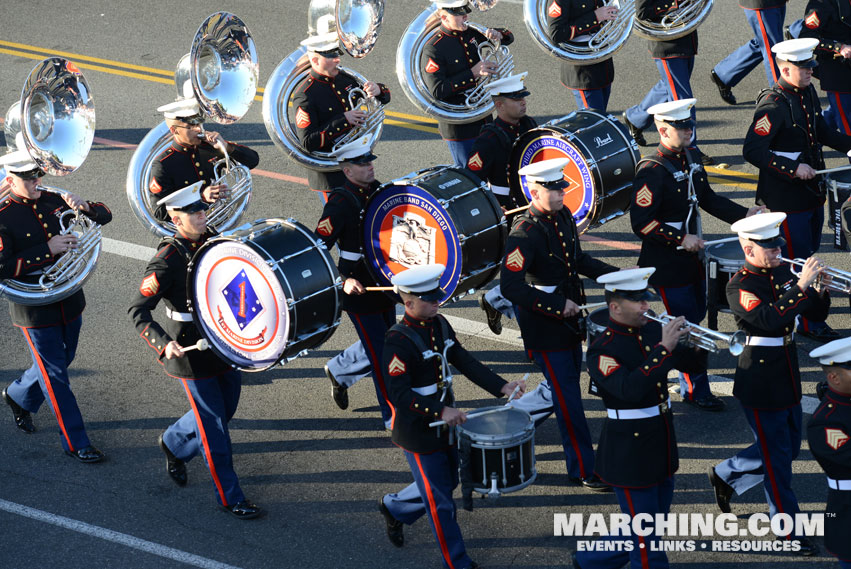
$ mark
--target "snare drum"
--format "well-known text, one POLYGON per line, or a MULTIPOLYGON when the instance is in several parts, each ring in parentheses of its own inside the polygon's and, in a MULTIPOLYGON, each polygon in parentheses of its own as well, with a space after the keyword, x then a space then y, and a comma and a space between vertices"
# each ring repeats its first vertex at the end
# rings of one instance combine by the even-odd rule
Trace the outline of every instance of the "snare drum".
POLYGON ((534 442, 535 427, 529 412, 512 407, 493 407, 481 409, 469 414, 466 422, 457 427, 459 445, 470 444, 470 465, 472 482, 477 485, 473 491, 494 497, 523 489, 532 483, 537 477, 534 442))
POLYGON ((731 312, 726 298, 726 286, 730 279, 744 266, 745 258, 740 244, 736 242, 719 243, 705 248, 706 269, 707 309, 708 327, 717 331, 717 315, 719 311, 729 313, 731 312))
POLYGON ((385 184, 369 197, 364 214, 362 230, 367 266, 379 285, 388 285, 395 274, 412 267, 438 262, 446 267, 439 284, 447 294, 442 300, 455 300, 484 286, 498 274, 507 236, 507 225, 500 206, 486 184, 465 170, 441 166, 420 171, 385 184))
POLYGON ((303 225, 292 219, 265 219, 224 233, 206 242, 197 252, 188 267, 187 288, 191 301, 194 322, 215 352, 234 367, 244 371, 262 371, 291 360, 322 344, 332 335, 340 321, 341 311, 342 280, 326 247, 303 225))
POLYGON ((851 171, 843 171, 826 174, 824 182, 827 190, 828 202, 828 227, 832 230, 834 238, 834 248, 845 251, 848 251, 848 244, 842 229, 841 210, 842 206, 851 196, 851 171))
POLYGON ((571 185, 565 190, 564 204, 572 213, 580 233, 603 224, 626 213, 632 199, 632 182, 640 155, 637 145, 624 126, 613 117, 589 110, 580 110, 520 135, 514 144, 509 158, 509 178, 511 193, 518 205, 530 204, 531 195, 524 177, 518 174, 519 169, 529 164, 547 159, 567 158, 571 161, 564 169, 565 180, 571 185))

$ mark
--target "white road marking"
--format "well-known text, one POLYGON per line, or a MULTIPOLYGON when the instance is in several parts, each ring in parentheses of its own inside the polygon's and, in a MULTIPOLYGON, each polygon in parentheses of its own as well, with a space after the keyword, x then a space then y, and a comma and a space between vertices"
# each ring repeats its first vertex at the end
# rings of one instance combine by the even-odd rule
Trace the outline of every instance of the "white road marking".
POLYGON ((240 569, 234 566, 222 563, 186 552, 125 534, 69 518, 0 499, 0 509, 9 513, 18 515, 111 542, 157 556, 204 569, 240 569))

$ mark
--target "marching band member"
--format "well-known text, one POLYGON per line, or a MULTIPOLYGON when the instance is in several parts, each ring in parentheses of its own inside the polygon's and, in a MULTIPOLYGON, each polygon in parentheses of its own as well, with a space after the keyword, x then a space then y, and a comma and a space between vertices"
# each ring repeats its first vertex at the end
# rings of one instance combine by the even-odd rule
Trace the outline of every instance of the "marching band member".
MULTIPOLYGON (((381 361, 385 333, 396 321, 394 299, 382 292, 367 292, 364 287, 376 284, 370 275, 363 257, 363 238, 360 229, 360 218, 366 206, 367 199, 381 184, 375 179, 373 161, 377 158, 371 151, 371 137, 365 136, 340 148, 333 154, 340 163, 346 180, 343 185, 330 193, 314 233, 330 250, 336 242, 340 255, 338 265, 339 271, 344 280, 343 289, 343 307, 352 321, 371 365, 377 398, 385 426, 390 429, 392 415, 381 361)), ((348 388, 352 384, 340 383, 326 365, 326 371, 333 384, 332 394, 337 405, 342 409, 348 408, 348 388)))
POLYGON ((158 443, 166 458, 166 470, 171 479, 181 488, 188 483, 186 463, 199 454, 203 455, 209 469, 218 502, 227 511, 239 519, 256 518, 263 510, 245 498, 234 470, 228 423, 236 412, 241 389, 241 374, 212 352, 199 349, 183 351, 203 337, 188 311, 187 266, 193 255, 204 242, 216 234, 206 226, 206 210, 210 207, 201 197, 202 180, 162 198, 157 204, 166 208, 177 230, 176 236, 161 239, 156 253, 145 270, 145 276, 128 311, 140 336, 153 351, 168 375, 180 380, 188 398, 191 409, 160 435, 158 443), (164 327, 154 319, 153 312, 162 299, 165 303, 168 322, 164 327))
MULTIPOLYGON (((334 28, 334 15, 325 15, 317 21, 318 34, 302 41, 301 45, 306 46, 310 69, 307 79, 301 83, 293 96, 297 137, 307 151, 331 152, 336 141, 353 128, 362 125, 367 118, 367 113, 357 108, 351 108, 349 100, 350 91, 361 86, 354 77, 339 69, 340 59, 343 52, 339 45, 339 38, 334 28)), ((322 172, 307 168, 309 188, 320 193, 324 203, 327 198, 328 191, 344 185, 346 179, 340 170, 322 172)), ((366 94, 385 105, 390 102, 390 91, 385 85, 368 80, 362 87, 366 94)))
POLYGON ((819 65, 819 81, 821 89, 826 95, 829 102, 829 111, 824 111, 824 118, 837 130, 847 135, 851 135, 851 73, 851 28, 847 22, 851 21, 851 3, 820 0, 809 0, 806 10, 800 37, 814 38, 820 40, 814 52, 819 65))
MULTIPOLYGON (((468 0, 432 0, 438 8, 437 13, 441 22, 438 30, 423 49, 421 64, 424 71, 423 79, 435 100, 464 105, 466 91, 475 88, 479 79, 496 71, 496 65, 491 62, 480 61, 477 45, 487 40, 497 41, 503 45, 512 44, 514 37, 508 29, 488 29, 484 36, 467 25, 468 15, 471 11, 468 0)), ((455 124, 439 121, 438 125, 442 139, 447 142, 455 167, 462 168, 466 166, 472 146, 482 127, 491 117, 467 123, 455 124)))
POLYGON ((579 380, 582 357, 581 343, 584 335, 580 328, 579 306, 585 299, 579 273, 594 278, 618 269, 606 263, 594 259, 581 250, 577 228, 570 211, 564 207, 563 198, 568 183, 564 181, 563 170, 569 160, 562 158, 536 162, 521 169, 518 174, 525 176, 533 199, 529 210, 518 217, 508 238, 500 275, 502 292, 516 307, 517 318, 526 350, 541 368, 546 379, 526 397, 539 397, 541 391, 554 394, 553 405, 558 421, 570 481, 595 491, 605 491, 609 489, 594 473, 594 452, 583 408, 579 380))
MULTIPOLYGON (((63 300, 41 306, 28 306, 9 301, 12 324, 20 329, 31 353, 33 365, 2 391, 2 398, 11 409, 17 428, 28 435, 35 431, 32 416, 46 399, 59 424, 61 444, 66 454, 84 463, 100 462, 106 455, 91 444, 75 397, 70 387, 68 368, 74 359, 82 323, 82 314, 86 304, 84 293, 81 289, 63 300)), ((25 279, 32 274, 37 274, 51 265, 65 253, 78 247, 78 239, 73 233, 61 234, 60 215, 69 210, 76 210, 102 226, 113 219, 110 210, 102 203, 88 202, 69 192, 62 195, 40 190, 39 185, 44 173, 25 150, 21 135, 17 150, 0 158, 0 165, 4 166, 7 174, 5 180, 11 190, 0 204, 0 279, 25 279)))
MULTIPOLYGON (((707 175, 693 153, 686 148, 692 136, 694 125, 690 112, 696 99, 685 99, 655 105, 647 111, 653 115, 660 139, 656 154, 643 159, 639 164, 633 184, 633 198, 630 215, 633 231, 642 242, 638 265, 644 267, 657 267, 650 283, 660 295, 669 314, 684 317, 690 322, 700 323, 706 315, 707 303, 704 266, 699 253, 705 244, 699 233, 699 212, 689 201, 692 186, 700 208, 729 223, 761 211, 763 207, 746 208, 714 192, 708 182, 707 175)), ((725 407, 723 401, 711 393, 706 368, 691 374, 680 373, 680 394, 685 402, 707 411, 721 411, 725 407)))
MULTIPOLYGON (((229 189, 226 184, 213 184, 215 180, 214 164, 225 157, 219 146, 224 144, 231 158, 253 170, 259 162, 259 154, 250 148, 227 141, 217 132, 204 130, 203 125, 205 118, 194 96, 189 92, 188 97, 159 107, 157 111, 163 113, 167 125, 172 135, 172 144, 154 159, 151 168, 151 178, 149 190, 157 200, 161 200, 175 191, 198 181, 203 181, 202 199, 209 204, 219 199, 228 197, 229 189)), ((164 206, 158 206, 153 214, 159 221, 167 221, 169 217, 164 206)))
MULTIPOLYGON (((622 116, 637 144, 646 145, 642 131, 650 126, 654 120, 648 110, 654 105, 665 102, 693 98, 693 93, 690 82, 698 47, 697 30, 677 39, 660 41, 649 40, 650 51, 661 77, 660 81, 651 89, 640 103, 626 110, 622 116)), ((678 1, 662 0, 636 0, 636 17, 646 20, 658 22, 667 14, 679 8, 678 1)), ((695 151, 699 162, 704 165, 714 164, 714 160, 697 148, 697 132, 695 127, 693 138, 687 146, 695 151)), ((692 120, 695 121, 696 110, 693 106, 690 111, 692 120)))
POLYGON ((771 49, 773 45, 783 40, 783 26, 785 18, 787 0, 740 0, 739 5, 743 8, 746 19, 755 36, 747 43, 735 50, 713 68, 710 75, 713 82, 718 88, 722 100, 731 105, 737 105, 737 100, 731 89, 762 62, 765 69, 769 87, 777 82, 779 74, 771 49))
POLYGON ((826 396, 808 422, 807 431, 810 450, 827 475, 828 493, 824 522, 825 532, 824 539, 827 550, 838 558, 841 569, 851 569, 851 544, 848 539, 848 529, 851 525, 851 445, 847 444, 851 436, 851 337, 828 343, 810 352, 810 357, 818 359, 826 375, 829 386, 826 396))
MULTIPOLYGON (((706 351, 696 351, 678 343, 687 333, 686 321, 681 315, 662 326, 643 315, 649 308, 649 301, 659 299, 646 286, 655 269, 648 267, 606 274, 596 280, 605 287, 605 297, 609 312, 608 326, 589 347, 587 355, 588 371, 607 409, 597 451, 596 471, 602 480, 612 485, 622 512, 630 517, 639 514, 668 514, 673 497, 675 473, 679 468, 678 452, 667 385, 667 372, 674 368, 705 368, 706 351)), ((574 566, 584 569, 620 567, 631 561, 631 567, 668 567, 665 551, 656 551, 646 543, 660 538, 652 533, 648 537, 633 536, 634 546, 631 552, 623 550, 578 552, 574 554, 574 566)))
MULTIPOLYGON (((488 91, 493 99, 497 117, 493 122, 487 123, 474 143, 466 167, 486 181, 504 211, 515 207, 515 201, 511 198, 508 177, 508 163, 513 144, 520 135, 537 126, 536 120, 526 114, 526 98, 530 94, 523 83, 528 74, 526 72, 497 80, 488 85, 488 91)), ((495 334, 499 335, 502 331, 501 319, 503 314, 513 319, 513 307, 501 294, 498 285, 480 297, 479 302, 481 308, 485 311, 489 328, 495 334)))
MULTIPOLYGON (((607 0, 550 0, 547 6, 547 30, 549 39, 555 43, 564 43, 568 42, 585 43, 608 21, 617 19, 618 9, 617 5, 607 5, 607 0)), ((610 57, 603 61, 589 65, 576 65, 563 60, 561 64, 561 81, 564 86, 572 91, 579 109, 591 108, 599 110, 605 113, 611 91, 611 87, 614 77, 614 62, 610 57)))
MULTIPOLYGON (((775 52, 781 76, 776 85, 762 94, 757 104, 753 120, 746 135, 743 150, 744 158, 759 169, 756 202, 776 212, 780 211, 788 213, 782 227, 785 238, 784 256, 790 258, 807 258, 819 249, 824 219, 824 207, 825 197, 816 178, 815 170, 824 167, 822 143, 845 153, 851 150, 851 136, 844 135, 829 127, 822 116, 821 109, 815 89, 811 85, 812 70, 817 64, 813 57, 813 50, 820 42, 812 37, 780 42, 771 49, 775 52)), ((799 325, 798 332, 815 340, 827 341, 837 338, 838 334, 823 322, 804 318, 799 325)))
POLYGON ((444 568, 473 569, 480 567, 468 556, 456 517, 456 508, 452 494, 459 481, 457 448, 449 441, 449 429, 466 421, 466 414, 455 407, 450 383, 444 381, 444 371, 450 363, 469 379, 496 397, 511 394, 517 386, 523 392, 526 383, 514 381, 507 383, 462 347, 448 321, 438 314, 439 302, 445 293, 438 284, 444 269, 443 265, 430 264, 409 269, 396 274, 392 279, 406 307, 403 320, 388 332, 383 353, 383 368, 387 374, 390 396, 394 409, 392 441, 403 449, 415 481, 400 492, 386 495, 379 500, 379 509, 385 519, 388 538, 397 548, 404 545, 404 524, 412 524, 425 513, 429 518, 440 549, 444 568), (428 349, 446 355, 445 369, 441 364, 441 357, 424 359, 423 354, 428 349), (444 420, 449 427, 429 428, 429 422, 444 420))
MULTIPOLYGON (((800 510, 792 486, 792 463, 800 451, 802 411, 801 402, 801 381, 793 326, 797 316, 823 317, 829 309, 830 298, 826 291, 815 291, 813 284, 824 266, 816 257, 809 258, 797 277, 788 266, 777 259, 784 241, 779 230, 787 214, 775 212, 755 215, 734 223, 730 229, 737 233, 745 255, 745 265, 726 285, 727 298, 738 328, 748 333, 746 347, 738 358, 733 394, 740 402, 755 439, 752 445, 710 469, 709 476, 719 508, 726 513, 730 512, 730 499, 734 491, 739 495, 759 484, 763 484, 771 515, 782 513, 793 516, 800 510)), ((791 535, 787 538, 801 540, 798 554, 808 556, 816 554, 819 548, 808 539, 791 535)))

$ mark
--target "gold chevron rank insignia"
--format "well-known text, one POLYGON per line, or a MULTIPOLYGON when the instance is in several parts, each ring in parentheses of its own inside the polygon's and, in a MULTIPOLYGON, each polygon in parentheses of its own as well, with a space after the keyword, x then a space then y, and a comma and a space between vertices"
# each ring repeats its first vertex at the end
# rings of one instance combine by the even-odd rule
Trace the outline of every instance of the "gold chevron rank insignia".
POLYGON ((820 21, 815 10, 810 15, 805 18, 804 22, 807 27, 811 29, 816 29, 820 26, 820 21))
POLYGON ((613 358, 608 356, 602 356, 599 358, 598 367, 599 371, 606 377, 615 371, 620 368, 620 364, 613 358))
POLYGON ((525 258, 520 251, 518 246, 514 251, 507 255, 505 265, 510 271, 517 272, 523 269, 525 262, 525 258))
POLYGON ((317 227, 317 232, 324 236, 330 236, 333 231, 333 227, 329 216, 320 221, 317 227))
POLYGON ((388 371, 391 376, 397 376, 405 373, 406 369, 406 364, 395 354, 388 366, 388 371))
POLYGON ((755 123, 754 128, 754 132, 762 136, 767 136, 771 131, 772 125, 767 115, 765 115, 755 123))
POLYGON ((636 194, 635 204, 641 207, 649 207, 652 203, 652 193, 649 189, 647 185, 644 185, 636 194))
POLYGON ((554 0, 553 0, 548 9, 548 15, 553 18, 559 17, 563 13, 558 3, 554 0))
POLYGON ((470 157, 467 164, 468 168, 474 171, 480 171, 483 165, 483 162, 478 151, 472 156, 470 157))
POLYGON ((826 443, 835 450, 837 450, 845 444, 849 440, 849 436, 843 430, 834 428, 825 428, 826 443))
POLYGON ((158 291, 160 284, 156 276, 156 273, 152 273, 152 274, 144 278, 141 284, 140 288, 140 292, 143 296, 150 297, 155 295, 158 291))
POLYGON ((761 300, 754 294, 750 292, 744 290, 740 290, 740 304, 748 313, 760 304, 761 304, 761 300))

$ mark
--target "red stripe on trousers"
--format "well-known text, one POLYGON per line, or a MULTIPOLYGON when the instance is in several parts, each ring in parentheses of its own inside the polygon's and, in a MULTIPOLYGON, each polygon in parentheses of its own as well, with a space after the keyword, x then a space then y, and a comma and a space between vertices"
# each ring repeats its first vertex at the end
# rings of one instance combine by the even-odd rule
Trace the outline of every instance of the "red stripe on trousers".
POLYGON ((590 107, 589 106, 584 90, 579 90, 580 95, 584 106, 586 109, 590 107))
POLYGON ((668 81, 671 94, 672 100, 679 100, 679 98, 673 78, 666 60, 662 59, 662 64, 668 81))
POLYGON ((188 384, 186 379, 182 379, 191 407, 195 416, 196 422, 200 435, 205 454, 213 480, 221 499, 222 504, 225 506, 229 505, 218 476, 216 470, 203 424, 195 402, 189 389, 188 384))
POLYGON ((840 94, 838 93, 834 93, 837 110, 841 119, 844 131, 846 135, 851 135, 851 129, 847 120, 844 110, 841 105, 840 94))
POLYGON ((784 509, 782 505, 773 471, 773 469, 765 440, 765 435, 762 428, 761 422, 759 418, 759 413, 756 409, 752 409, 759 437, 759 443, 762 450, 765 469, 767 475, 768 475, 770 483, 774 496, 775 502, 777 506, 779 513, 784 513, 784 509))
POLYGON ((21 328, 30 347, 34 355, 35 360, 41 373, 53 407, 54 413, 60 428, 71 452, 76 450, 73 445, 68 434, 62 418, 61 410, 56 399, 49 376, 26 328, 21 328))
MULTIPOLYGON (((640 547, 640 553, 642 565, 642 568, 646 569, 650 568, 646 545, 643 536, 638 536, 639 543, 644 545, 644 547, 640 547)), ((631 518, 635 518, 635 510, 629 489, 625 488, 623 489, 630 513, 631 518)))
POLYGON ((794 258, 796 257, 795 253, 793 249, 790 229, 788 219, 783 221, 781 226, 783 231, 787 249, 790 258, 794 258))
POLYGON ((758 10, 756 11, 763 43, 763 47, 766 53, 766 57, 770 64, 771 72, 774 82, 776 83, 778 79, 776 72, 776 68, 774 58, 772 54, 771 47, 767 34, 761 12, 758 10))
MULTIPOLYGON (((684 378, 688 388, 688 399, 692 399, 691 396, 693 394, 694 388, 689 374, 683 373, 684 378)), ((665 293, 663 288, 658 288, 659 292, 666 310, 670 313, 670 309, 667 297, 665 293)))
POLYGON ((439 546, 445 561, 450 569, 455 569, 448 548, 439 519, 436 505, 429 481, 423 469, 419 454, 413 452, 426 492, 426 496, 430 511, 432 515, 432 520, 434 524, 439 546))
POLYGON ((571 444, 577 456, 580 470, 580 477, 585 478, 591 474, 586 473, 586 470, 573 428, 569 413, 566 407, 563 395, 558 384, 554 370, 546 353, 541 352, 550 377, 552 386, 556 394, 569 435, 571 440, 571 444))

